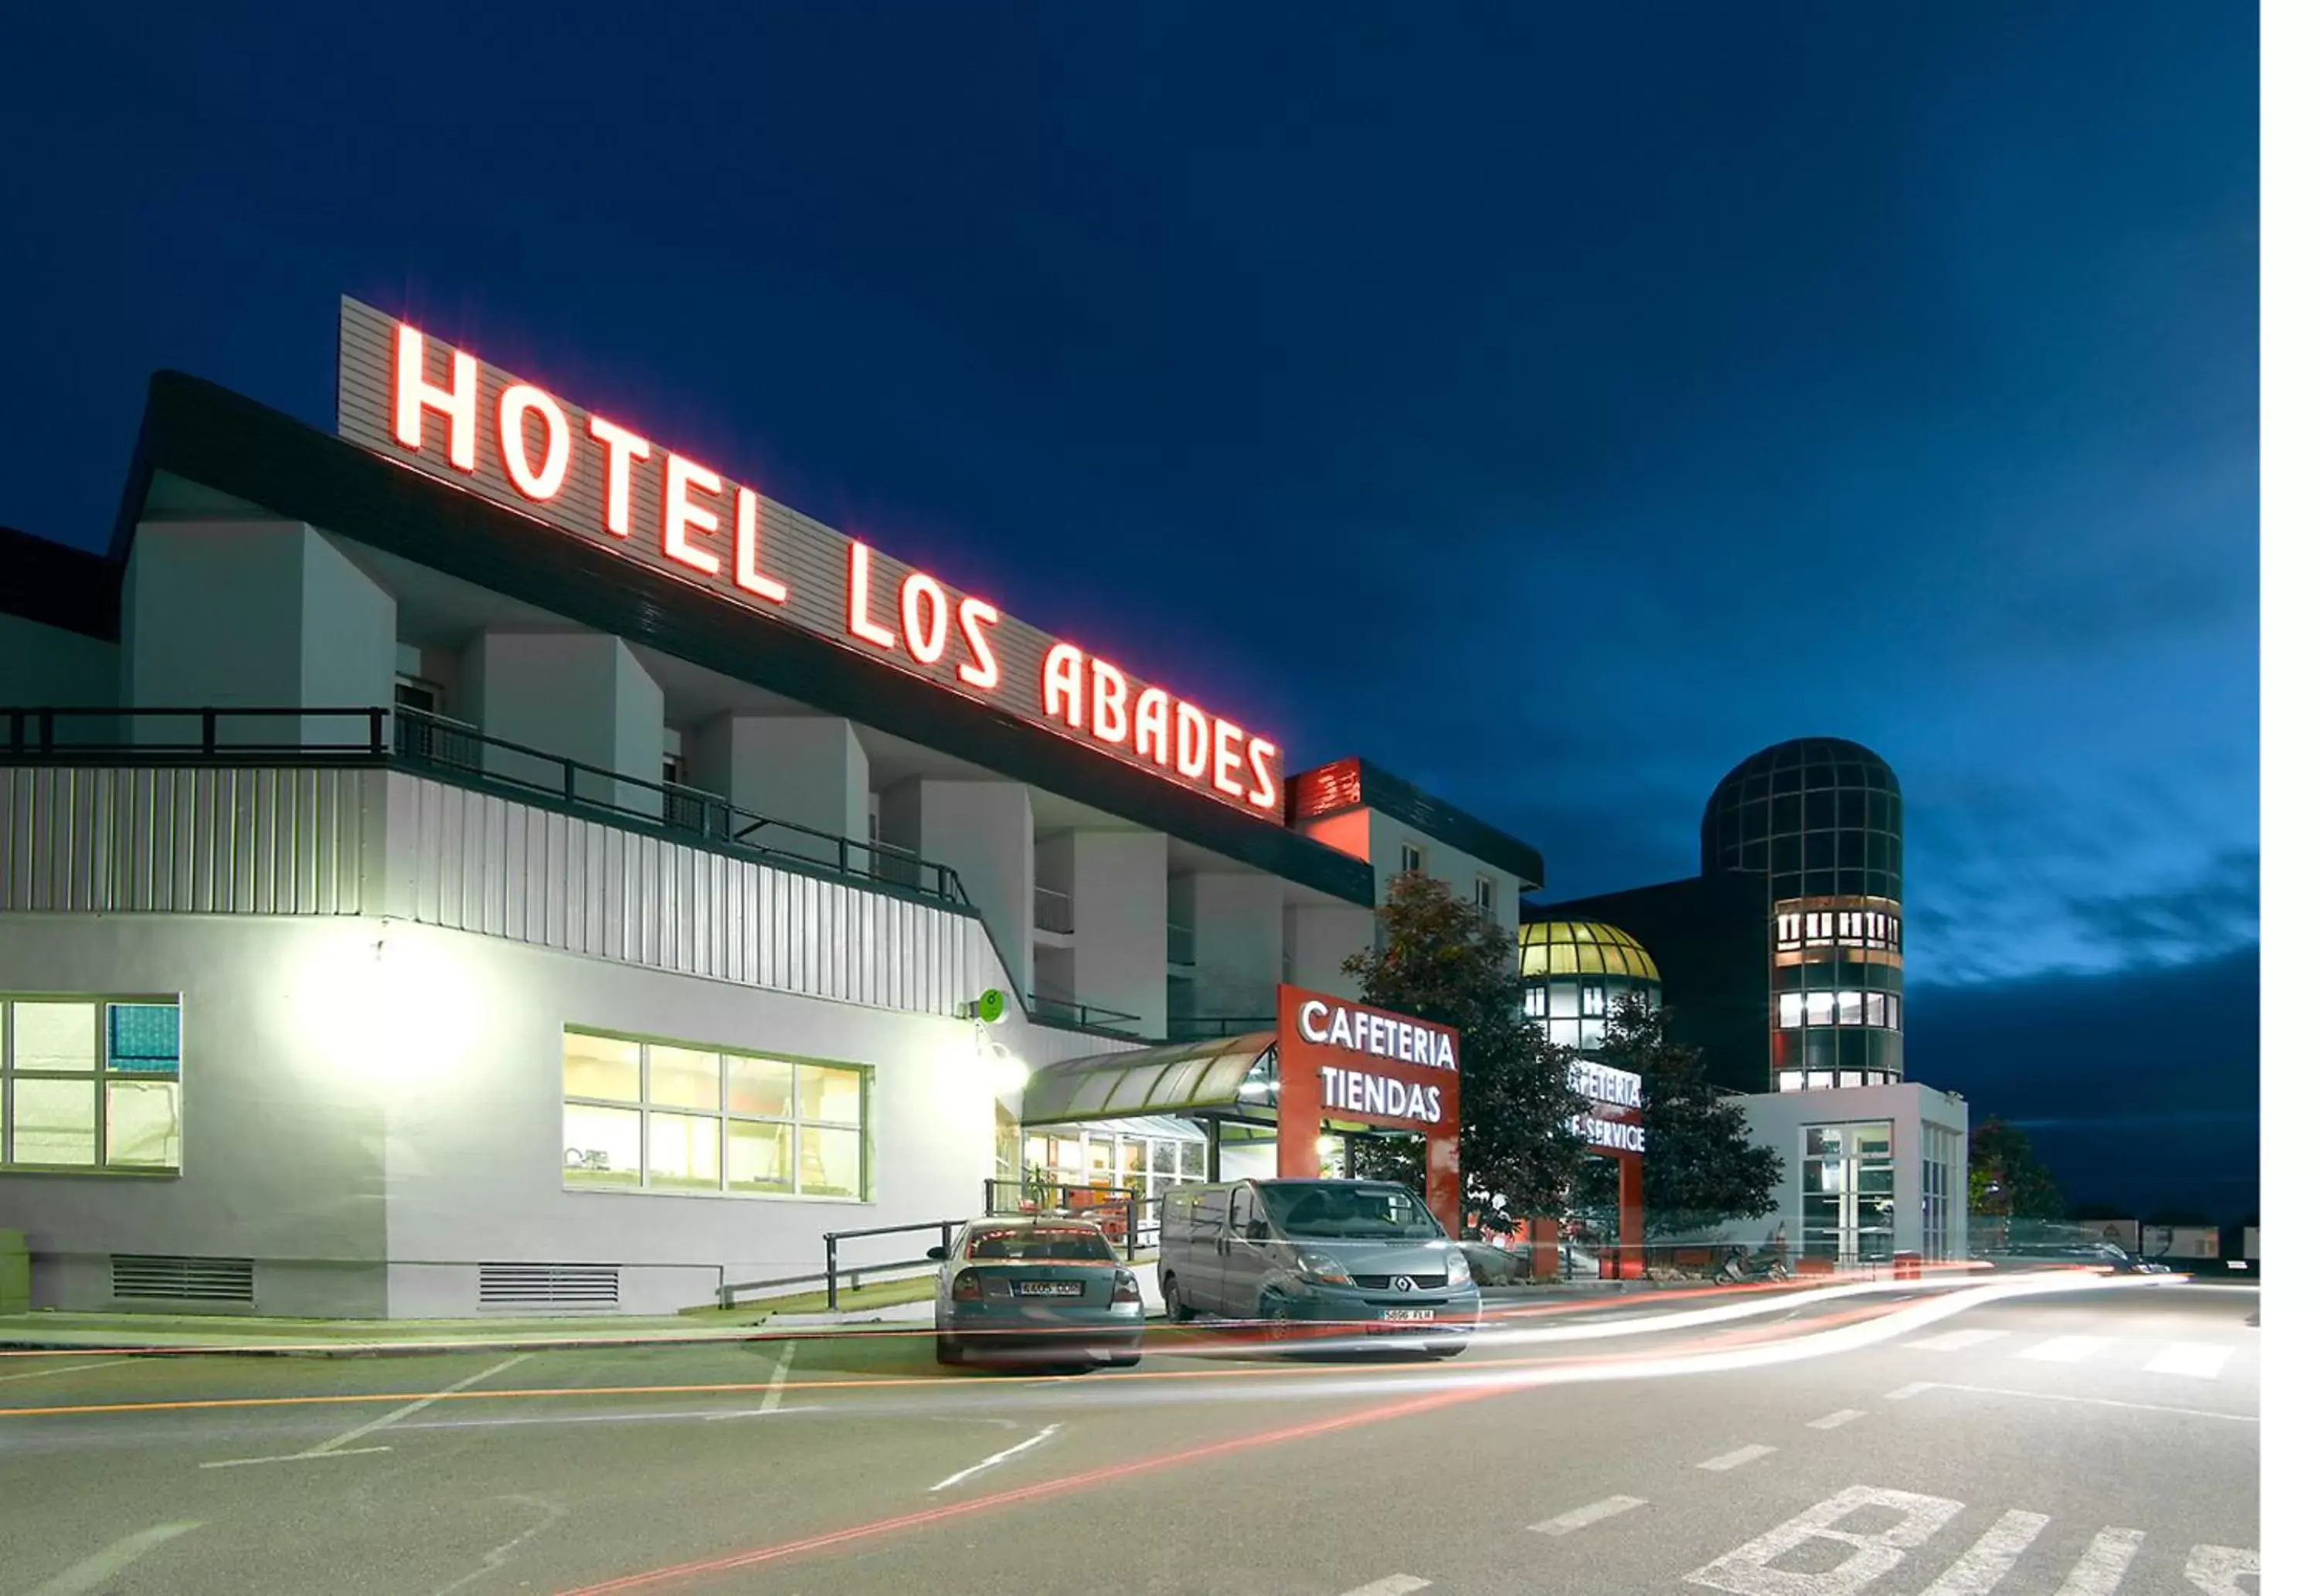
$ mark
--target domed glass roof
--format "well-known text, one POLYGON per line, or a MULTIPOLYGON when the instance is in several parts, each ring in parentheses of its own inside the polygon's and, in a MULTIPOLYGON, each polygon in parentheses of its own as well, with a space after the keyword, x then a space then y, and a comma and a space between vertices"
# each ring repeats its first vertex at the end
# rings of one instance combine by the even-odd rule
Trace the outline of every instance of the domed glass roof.
POLYGON ((1613 926, 1592 921, 1552 920, 1524 923, 1520 927, 1521 975, 1525 979, 1585 974, 1622 976, 1656 982, 1661 979, 1654 960, 1631 935, 1613 926))

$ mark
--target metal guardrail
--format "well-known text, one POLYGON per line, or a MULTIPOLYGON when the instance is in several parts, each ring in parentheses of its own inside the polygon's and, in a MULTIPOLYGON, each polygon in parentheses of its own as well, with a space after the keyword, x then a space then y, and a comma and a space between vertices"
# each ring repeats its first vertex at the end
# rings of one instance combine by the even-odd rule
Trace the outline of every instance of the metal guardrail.
POLYGON ((1148 1040, 1123 1028, 1141 1022, 1138 1015, 1068 1000, 1048 998, 1033 994, 1025 998, 1025 1006, 1032 1018, 1062 1025, 1071 1028, 1127 1037, 1135 1040, 1148 1040))
POLYGON ((1234 1017, 1186 1016, 1171 1018, 1168 1023, 1168 1040, 1187 1042, 1241 1035, 1272 1028, 1278 1023, 1276 1015, 1234 1017))
POLYGON ((651 828, 680 840, 882 885, 971 910, 974 907, 956 870, 894 846, 836 835, 744 809, 712 792, 629 776, 481 732, 471 725, 418 710, 383 707, 196 707, 177 708, 0 708, 0 764, 198 758, 205 762, 247 764, 286 758, 301 763, 378 763, 526 801, 543 799, 584 815, 651 828))
POLYGON ((824 1283, 828 1310, 837 1311, 840 1277, 850 1278, 857 1290, 863 1276, 912 1269, 929 1269, 937 1266, 921 1253, 912 1258, 868 1264, 841 1265, 840 1251, 841 1242, 866 1238, 938 1232, 945 1252, 950 1247, 955 1233, 967 1222, 962 1219, 866 1228, 824 1233, 825 1261, 823 1269, 814 1273, 770 1279, 720 1285, 717 1295, 720 1307, 733 1307, 740 1295, 820 1281, 824 1283))
POLYGON ((1166 959, 1169 964, 1188 967, 1196 965, 1196 945, 1193 928, 1170 921, 1166 926, 1166 959))

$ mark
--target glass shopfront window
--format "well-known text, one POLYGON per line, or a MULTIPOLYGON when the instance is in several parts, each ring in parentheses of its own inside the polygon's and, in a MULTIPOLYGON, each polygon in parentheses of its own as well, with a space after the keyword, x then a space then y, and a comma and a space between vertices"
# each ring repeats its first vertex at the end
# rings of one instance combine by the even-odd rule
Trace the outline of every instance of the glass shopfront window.
POLYGON ((563 1038, 564 1184, 569 1188, 865 1199, 868 1184, 865 1148, 867 1070, 569 1030, 563 1038))
POLYGON ((53 1171, 174 1173, 183 1166, 180 1009, 175 999, 27 996, 0 998, 0 1168, 13 1172, 53 1171))
POLYGON ((1806 1127, 1802 1133, 1802 1250, 1805 1256, 1827 1259, 1838 1264, 1889 1260, 1893 1252, 1895 1210, 1891 1124, 1885 1121, 1806 1127))

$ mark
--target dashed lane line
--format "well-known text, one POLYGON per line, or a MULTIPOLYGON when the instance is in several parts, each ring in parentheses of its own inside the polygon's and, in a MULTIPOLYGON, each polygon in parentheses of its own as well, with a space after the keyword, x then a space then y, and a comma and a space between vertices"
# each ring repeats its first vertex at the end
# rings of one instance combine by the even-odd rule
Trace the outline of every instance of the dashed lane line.
POLYGON ((92 1556, 72 1565, 30 1592, 31 1596, 84 1596, 107 1587, 124 1569, 158 1547, 199 1526, 199 1520, 161 1524, 118 1539, 92 1556))
POLYGON ((1885 1394, 1884 1401, 1909 1400, 1926 1392, 1940 1390, 2108 1407, 2122 1410, 2176 1414, 2253 1424, 2260 1423, 2260 1415, 2165 1404, 2149 1403, 2071 1394, 1997 1387, 1947 1382, 1915 1382, 1885 1394))
POLYGON ((1553 1537, 1561 1537, 1593 1524, 1646 1505, 1647 1499, 1623 1495, 1614 1495, 1531 1526, 1532 1531, 1553 1537))
POLYGON ((1864 1411, 1846 1408, 1838 1410, 1810 1421, 1808 1427, 1817 1430, 1826 1430, 1836 1429, 1866 1415, 1864 1411))
POLYGON ((1406 1574, 1395 1574, 1363 1585, 1345 1593, 1344 1596, 1411 1596, 1415 1592, 1429 1588, 1433 1582, 1406 1574))
POLYGON ((1731 1470, 1774 1453, 1778 1449, 1771 1445, 1754 1444, 1738 1448, 1732 1451, 1702 1462, 1695 1466, 1698 1469, 1720 1472, 1731 1470))
POLYGON ((391 1445, 351 1448, 348 1444, 388 1427, 436 1402, 466 1390, 535 1356, 529 1352, 518 1354, 435 1393, 419 1397, 346 1432, 301 1453, 272 1457, 211 1461, 198 1466, 207 1469, 363 1455, 391 1450, 391 1445))
POLYGON ((28 1372, 0 1376, 0 1383, 11 1383, 49 1376, 56 1375, 90 1370, 119 1366, 136 1361, 129 1358, 112 1358, 91 1363, 85 1363, 33 1369, 28 1372))

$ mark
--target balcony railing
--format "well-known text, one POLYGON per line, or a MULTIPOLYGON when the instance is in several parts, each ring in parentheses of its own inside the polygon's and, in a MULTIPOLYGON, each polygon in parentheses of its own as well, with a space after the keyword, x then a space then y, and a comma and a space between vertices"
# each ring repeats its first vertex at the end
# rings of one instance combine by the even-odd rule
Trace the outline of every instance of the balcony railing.
POLYGON ((1037 929, 1062 935, 1072 935, 1074 930, 1074 901, 1071 894, 1062 890, 1037 885, 1034 889, 1034 924, 1037 929))
POLYGON ((0 765, 82 764, 352 764, 390 767, 761 862, 877 885, 971 911, 974 907, 956 871, 896 847, 840 836, 754 812, 707 791, 634 777, 481 732, 470 725, 408 708, 209 707, 120 709, 0 708, 0 765))
POLYGON ((1275 1014, 1239 1017, 1176 1016, 1168 1020, 1168 1040, 1187 1042, 1244 1035, 1274 1027, 1278 1022, 1275 1014))
POLYGON ((1048 998, 1032 994, 1024 1000, 1031 1018, 1041 1022, 1097 1034, 1148 1040, 1126 1028, 1140 1023, 1140 1016, 1067 999, 1048 998))
POLYGON ((1181 966, 1190 966, 1196 964, 1194 938, 1192 927, 1171 922, 1166 925, 1166 957, 1169 964, 1181 966))

